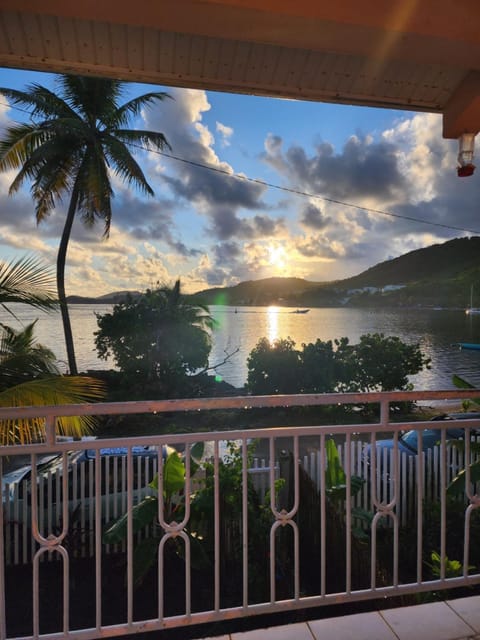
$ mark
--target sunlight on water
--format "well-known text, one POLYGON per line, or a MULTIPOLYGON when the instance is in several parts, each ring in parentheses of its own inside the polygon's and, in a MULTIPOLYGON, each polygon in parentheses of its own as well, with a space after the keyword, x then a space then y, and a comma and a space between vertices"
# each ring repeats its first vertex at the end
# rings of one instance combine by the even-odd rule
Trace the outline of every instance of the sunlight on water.
POLYGON ((271 344, 280 337, 278 333, 278 318, 279 308, 275 306, 269 306, 267 310, 268 318, 268 338, 271 344))

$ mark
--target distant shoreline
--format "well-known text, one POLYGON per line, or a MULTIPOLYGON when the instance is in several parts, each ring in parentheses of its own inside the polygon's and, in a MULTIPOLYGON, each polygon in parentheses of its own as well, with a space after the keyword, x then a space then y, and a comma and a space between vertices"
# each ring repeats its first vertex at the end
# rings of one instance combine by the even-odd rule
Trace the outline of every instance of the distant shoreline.
MULTIPOLYGON (((266 308, 275 306, 295 310, 300 308, 303 309, 366 309, 370 308, 375 309, 389 309, 393 310, 397 309, 408 310, 406 309, 426 311, 465 311, 465 307, 442 307, 416 304, 412 305, 378 304, 356 304, 352 303, 341 305, 342 304, 330 305, 316 305, 312 304, 307 307, 290 304, 283 302, 258 303, 246 304, 224 303, 208 303, 207 306, 224 307, 234 307, 240 309, 248 309, 256 307, 261 307, 266 308)), ((79 305, 83 304, 96 305, 114 305, 126 301, 126 296, 113 299, 84 298, 79 296, 69 296, 67 299, 67 304, 72 305, 79 305)))

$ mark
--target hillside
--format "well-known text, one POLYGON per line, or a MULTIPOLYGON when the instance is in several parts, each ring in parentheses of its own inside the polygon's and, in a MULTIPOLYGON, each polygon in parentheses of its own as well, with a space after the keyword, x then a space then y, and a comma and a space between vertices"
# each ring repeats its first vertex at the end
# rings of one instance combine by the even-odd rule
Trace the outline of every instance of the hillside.
POLYGON ((206 304, 241 305, 265 305, 279 303, 284 303, 296 296, 304 294, 310 289, 325 286, 314 282, 310 282, 300 278, 285 278, 277 277, 251 281, 246 281, 232 287, 216 288, 201 291, 191 296, 195 299, 200 299, 206 304))
MULTIPOLYGON (((191 300, 202 302, 208 305, 257 306, 273 304, 296 307, 379 306, 405 306, 463 308, 468 305, 472 285, 476 293, 473 305, 480 306, 480 237, 454 239, 444 243, 412 251, 401 256, 378 264, 355 276, 339 281, 318 283, 294 277, 288 278, 277 277, 243 282, 231 287, 206 289, 190 296, 191 300)), ((100 304, 115 304, 127 295, 138 296, 138 291, 122 291, 112 293, 96 298, 73 296, 68 297, 69 303, 100 304)))
POLYGON ((67 297, 67 302, 70 304, 116 304, 122 301, 129 295, 134 298, 140 296, 142 292, 136 291, 118 291, 110 293, 97 297, 89 297, 73 295, 67 297))
POLYGON ((454 239, 442 244, 433 245, 427 248, 415 250, 396 258, 380 263, 356 276, 342 281, 342 287, 353 288, 368 286, 383 287, 390 284, 405 284, 427 280, 432 281, 448 280, 461 277, 463 273, 480 269, 480 237, 454 239))
POLYGON ((473 303, 480 307, 480 237, 454 239, 444 243, 413 251, 396 258, 378 264, 351 278, 328 283, 317 283, 295 278, 278 278, 240 283, 234 287, 207 290, 196 294, 195 298, 200 298, 208 304, 228 304, 232 305, 253 304, 279 304, 298 307, 361 306, 409 306, 463 308, 468 304, 470 288, 473 284, 478 294, 478 300, 473 303))

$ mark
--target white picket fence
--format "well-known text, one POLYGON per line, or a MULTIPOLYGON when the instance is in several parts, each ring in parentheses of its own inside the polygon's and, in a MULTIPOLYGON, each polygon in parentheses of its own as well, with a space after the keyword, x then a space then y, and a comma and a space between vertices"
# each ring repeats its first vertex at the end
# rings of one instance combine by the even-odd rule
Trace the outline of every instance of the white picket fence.
MULTIPOLYGON (((68 499, 69 536, 65 543, 73 555, 79 557, 93 557, 95 553, 94 519, 95 509, 95 460, 90 460, 72 466, 69 472, 68 499)), ((37 545, 31 534, 31 490, 29 480, 13 485, 5 485, 3 503, 5 531, 4 551, 7 566, 30 563, 37 545)), ((102 496, 102 526, 121 516, 127 510, 126 457, 106 456, 101 460, 102 496)), ((38 519, 39 531, 43 536, 58 535, 62 528, 63 516, 62 474, 57 471, 38 477, 38 519)), ((352 497, 352 506, 371 511, 371 471, 369 457, 365 455, 365 442, 351 441, 349 455, 344 444, 336 446, 344 470, 349 459, 351 474, 364 479, 361 490, 352 497)), ((415 518, 417 503, 416 457, 399 452, 399 488, 395 510, 403 527, 415 518)), ((439 499, 440 477, 440 447, 436 446, 423 454, 424 465, 423 496, 427 501, 439 499)), ((393 468, 393 451, 382 450, 377 459, 375 476, 379 501, 386 503, 393 499, 395 483, 388 470, 393 468)), ((157 460, 153 458, 138 458, 134 462, 133 504, 154 491, 147 486, 157 473, 157 460)), ((250 478, 262 501, 270 487, 270 467, 266 459, 254 458, 249 469, 250 478)), ((324 467, 320 451, 316 449, 298 461, 319 490, 324 467)), ((454 447, 447 447, 446 480, 448 484, 463 467, 463 453, 454 447)), ((117 552, 122 547, 105 545, 105 553, 117 552)), ((192 491, 201 487, 201 478, 192 479, 192 491)), ((136 535, 139 541, 151 532, 147 528, 136 535)), ((280 477, 280 465, 276 461, 274 471, 275 480, 280 477)), ((49 553, 43 558, 51 558, 49 553)))

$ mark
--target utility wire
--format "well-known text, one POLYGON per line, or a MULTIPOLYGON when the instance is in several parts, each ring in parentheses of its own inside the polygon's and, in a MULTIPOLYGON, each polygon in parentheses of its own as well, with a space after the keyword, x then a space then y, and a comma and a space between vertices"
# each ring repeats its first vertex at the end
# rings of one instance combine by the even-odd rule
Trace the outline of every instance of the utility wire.
POLYGON ((129 146, 152 152, 171 159, 200 168, 216 172, 236 179, 254 183, 270 188, 279 190, 301 196, 320 200, 334 204, 367 212, 415 222, 438 227, 480 235, 480 231, 441 223, 405 215, 372 208, 308 192, 293 188, 283 186, 257 179, 230 172, 220 168, 185 159, 168 153, 155 150, 149 150, 139 145, 131 144, 129 146))
MULTIPOLYGON (((206 170, 212 171, 235 179, 258 184, 265 187, 274 189, 289 193, 303 197, 311 198, 349 208, 356 209, 360 211, 423 224, 446 229, 480 235, 480 231, 442 223, 430 221, 424 219, 372 208, 304 191, 290 187, 283 186, 231 172, 221 168, 186 159, 172 154, 152 149, 148 149, 142 146, 131 143, 127 143, 130 147, 156 154, 185 164, 206 170)), ((0 104, 31 115, 31 111, 0 101, 0 104)))

